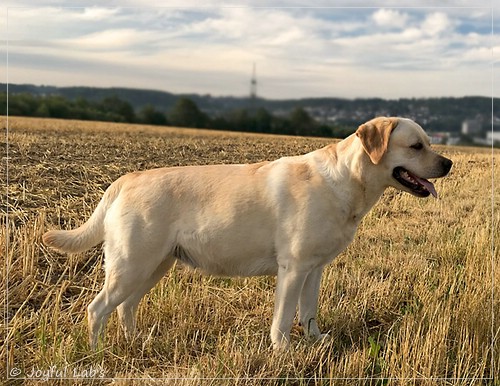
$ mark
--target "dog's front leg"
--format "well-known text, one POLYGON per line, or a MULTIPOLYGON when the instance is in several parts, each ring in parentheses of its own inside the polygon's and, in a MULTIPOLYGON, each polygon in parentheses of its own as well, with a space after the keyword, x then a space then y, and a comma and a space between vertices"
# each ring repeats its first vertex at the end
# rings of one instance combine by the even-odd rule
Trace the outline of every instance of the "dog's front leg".
POLYGON ((288 348, 290 340, 290 331, 292 326, 299 297, 301 291, 307 276, 309 272, 295 269, 289 265, 280 265, 278 270, 274 312, 271 330, 271 337, 273 348, 279 350, 288 348))
POLYGON ((299 322, 303 329, 304 333, 309 339, 316 340, 321 340, 327 338, 329 334, 321 334, 316 321, 320 285, 323 266, 320 266, 309 273, 306 279, 299 298, 299 322))

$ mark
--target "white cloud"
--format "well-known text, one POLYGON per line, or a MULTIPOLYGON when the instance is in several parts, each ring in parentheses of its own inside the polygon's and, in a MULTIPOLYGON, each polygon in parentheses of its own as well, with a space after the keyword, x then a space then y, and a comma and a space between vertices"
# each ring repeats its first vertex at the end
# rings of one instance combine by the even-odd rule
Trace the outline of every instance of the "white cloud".
POLYGON ((491 78, 484 70, 491 44, 491 36, 485 28, 491 20, 491 14, 461 9, 370 9, 214 7, 204 8, 113 8, 101 7, 79 8, 34 8, 9 10, 9 46, 11 62, 11 82, 57 84, 71 82, 75 84, 161 88, 169 91, 243 95, 247 92, 253 62, 257 63, 259 94, 265 97, 336 96, 428 96, 436 91, 446 95, 482 94, 482 80, 491 78), (459 73, 469 78, 458 83, 459 73))
POLYGON ((408 22, 409 18, 409 14, 392 9, 388 9, 382 8, 375 12, 372 16, 373 20, 374 20, 376 25, 383 28, 404 28, 408 22))
POLYGON ((467 63, 484 63, 485 67, 489 67, 494 60, 494 52, 500 52, 500 46, 494 46, 490 48, 488 47, 478 47, 469 49, 463 52, 462 59, 467 63))
POLYGON ((435 12, 428 15, 422 24, 422 29, 424 33, 428 35, 435 36, 440 34, 444 32, 451 32, 454 28, 454 23, 448 17, 445 13, 441 12, 435 12))
POLYGON ((106 8, 93 6, 93 7, 84 8, 82 13, 78 15, 83 20, 90 20, 94 21, 99 20, 105 20, 114 17, 117 13, 117 8, 106 8))
POLYGON ((60 39, 59 42, 69 48, 75 50, 80 50, 91 51, 95 50, 100 51, 104 50, 109 51, 125 50, 130 49, 136 45, 146 44, 153 39, 149 31, 141 31, 130 28, 118 28, 95 32, 75 38, 69 39, 60 39))

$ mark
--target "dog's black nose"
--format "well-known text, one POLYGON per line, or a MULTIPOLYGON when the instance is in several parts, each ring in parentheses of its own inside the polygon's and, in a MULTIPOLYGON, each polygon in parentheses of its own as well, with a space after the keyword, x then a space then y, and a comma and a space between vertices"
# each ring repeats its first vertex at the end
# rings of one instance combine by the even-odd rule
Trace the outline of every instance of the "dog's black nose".
POLYGON ((443 157, 442 163, 443 171, 444 169, 444 174, 446 174, 450 171, 453 164, 453 162, 449 159, 443 157))

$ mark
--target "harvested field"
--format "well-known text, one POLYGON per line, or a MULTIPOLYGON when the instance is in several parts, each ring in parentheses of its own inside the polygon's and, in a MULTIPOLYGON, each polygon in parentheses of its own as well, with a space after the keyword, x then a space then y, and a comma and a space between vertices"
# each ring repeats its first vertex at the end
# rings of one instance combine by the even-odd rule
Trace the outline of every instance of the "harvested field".
MULTIPOLYGON (((363 221, 352 245, 325 270, 320 295, 319 326, 333 336, 330 343, 308 344, 295 328, 292 332, 293 351, 278 355, 270 349, 269 329, 273 310, 274 278, 214 278, 176 265, 143 300, 138 311, 138 338, 127 344, 114 314, 110 319, 104 342, 96 353, 88 349, 85 309, 103 284, 101 247, 76 255, 61 255, 41 245, 41 236, 48 228, 73 228, 87 220, 108 184, 127 172, 163 166, 217 163, 246 163, 305 153, 331 142, 327 139, 300 138, 87 122, 9 117, 8 174, 2 173, 2 225, 0 236, 2 259, 3 308, 1 321, 5 344, 1 348, 1 371, 15 384, 34 384, 44 378, 51 378, 50 384, 272 385, 381 384, 477 384, 500 373, 500 320, 499 193, 497 188, 492 216, 492 162, 499 163, 500 152, 473 148, 439 147, 440 151, 455 162, 450 176, 435 182, 440 199, 418 199, 390 188, 363 221)), ((493 172, 497 187, 500 176, 497 165, 493 172)))

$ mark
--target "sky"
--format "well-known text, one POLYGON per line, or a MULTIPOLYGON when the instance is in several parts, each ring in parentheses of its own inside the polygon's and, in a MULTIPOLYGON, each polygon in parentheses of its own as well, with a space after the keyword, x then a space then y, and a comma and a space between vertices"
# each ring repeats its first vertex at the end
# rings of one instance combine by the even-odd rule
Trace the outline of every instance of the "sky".
POLYGON ((341 0, 211 1, 110 1, 103 3, 64 1, 6 0, 0 11, 0 33, 2 37, 0 82, 43 85, 145 88, 180 93, 210 94, 216 96, 249 96, 253 64, 256 64, 257 96, 269 99, 285 99, 311 97, 367 98, 376 97, 391 99, 421 97, 500 96, 500 2, 489 0, 396 1, 341 0))

